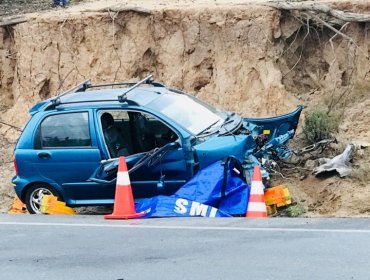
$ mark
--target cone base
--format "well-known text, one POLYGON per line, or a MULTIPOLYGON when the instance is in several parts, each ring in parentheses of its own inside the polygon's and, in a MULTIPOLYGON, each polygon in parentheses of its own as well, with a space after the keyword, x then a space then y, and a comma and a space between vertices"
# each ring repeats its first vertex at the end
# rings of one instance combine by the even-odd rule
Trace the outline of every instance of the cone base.
POLYGON ((248 212, 246 215, 247 218, 267 218, 267 212, 248 212))
POLYGON ((121 215, 117 215, 113 214, 107 215, 104 216, 105 219, 131 219, 143 217, 146 214, 144 213, 135 213, 133 214, 121 215))

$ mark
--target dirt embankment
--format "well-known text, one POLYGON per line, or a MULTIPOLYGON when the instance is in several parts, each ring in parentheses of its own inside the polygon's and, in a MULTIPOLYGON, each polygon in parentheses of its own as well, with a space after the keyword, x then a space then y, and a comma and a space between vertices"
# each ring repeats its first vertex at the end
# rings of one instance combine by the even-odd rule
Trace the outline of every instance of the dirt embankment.
MULTIPOLYGON (((307 111, 318 107, 333 110, 341 121, 339 138, 344 141, 370 139, 367 123, 370 119, 370 113, 365 108, 370 105, 369 86, 370 72, 368 31, 370 24, 348 23, 342 30, 356 42, 350 44, 348 40, 327 28, 303 19, 294 13, 284 12, 260 5, 262 1, 252 1, 247 5, 237 1, 200 1, 196 3, 185 1, 128 1, 119 3, 115 1, 102 1, 31 16, 28 21, 17 25, 0 28, 0 102, 3 113, 0 120, 22 127, 28 117, 27 112, 30 106, 40 100, 54 95, 86 79, 90 79, 94 82, 117 81, 140 78, 149 73, 153 73, 156 79, 172 86, 184 89, 217 106, 249 116, 269 116, 288 112, 298 104, 307 105, 307 111)), ((348 193, 352 193, 359 200, 365 202, 370 198, 370 189, 358 181, 333 179, 318 180, 309 176, 305 181, 294 180, 290 182, 293 194, 312 214, 337 215, 368 215, 363 207, 354 206, 348 193)), ((17 133, 5 126, 0 126, 0 132, 10 141, 15 141, 17 133)), ((8 173, 1 173, 0 192, 8 190, 10 177, 8 173)), ((340 0, 341 6, 353 9, 360 7, 340 0)), ((2 162, 11 161, 6 155, 2 162)), ((362 4, 361 10, 369 8, 362 4)), ((8 170, 9 164, 1 167, 8 170)))

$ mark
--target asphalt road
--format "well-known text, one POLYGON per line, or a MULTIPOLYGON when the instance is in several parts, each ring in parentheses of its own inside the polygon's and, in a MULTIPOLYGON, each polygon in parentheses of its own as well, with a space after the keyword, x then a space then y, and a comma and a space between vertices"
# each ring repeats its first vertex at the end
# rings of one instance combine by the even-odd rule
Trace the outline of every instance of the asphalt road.
POLYGON ((370 219, 284 219, 272 218, 261 220, 237 218, 212 219, 206 218, 191 218, 157 219, 124 221, 120 220, 112 221, 104 220, 102 216, 69 216, 0 215, 0 279, 53 279, 109 279, 113 280, 124 279, 258 279, 370 279, 370 219))

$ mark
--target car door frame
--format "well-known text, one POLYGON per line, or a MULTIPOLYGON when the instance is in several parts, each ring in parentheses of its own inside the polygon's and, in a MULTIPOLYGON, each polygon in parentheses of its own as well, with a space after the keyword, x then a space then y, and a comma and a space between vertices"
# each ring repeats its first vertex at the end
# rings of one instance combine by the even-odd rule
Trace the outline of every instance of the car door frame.
MULTIPOLYGON (((142 113, 151 115, 157 119, 172 130, 178 137, 180 144, 179 148, 183 152, 186 171, 187 175, 184 180, 173 182, 168 181, 164 179, 164 184, 174 184, 181 185, 192 177, 194 173, 194 153, 191 147, 190 140, 191 142, 192 135, 181 127, 161 114, 153 111, 146 108, 144 109, 137 106, 130 105, 128 106, 110 106, 94 109, 94 115, 95 123, 97 134, 97 141, 102 151, 103 157, 105 160, 110 159, 110 155, 104 139, 103 132, 100 119, 101 112, 121 110, 142 113)), ((132 181, 131 183, 138 186, 146 183, 138 181, 132 181)), ((157 184, 160 178, 158 180, 152 181, 147 181, 151 184, 157 184)), ((130 160, 130 156, 126 159, 130 160)), ((132 156, 138 154, 132 154, 132 156)))
MULTIPOLYGON (((42 115, 38 120, 36 124, 37 129, 35 129, 32 138, 32 147, 36 154, 42 152, 42 151, 55 150, 73 149, 78 150, 95 150, 99 155, 99 159, 97 163, 101 161, 102 155, 97 142, 97 138, 94 117, 93 110, 90 108, 77 108, 79 109, 67 110, 53 110, 42 115), (41 125, 44 120, 51 116, 59 115, 64 114, 72 114, 74 113, 88 113, 88 125, 91 143, 90 142, 91 146, 71 147, 47 147, 43 148, 41 144, 37 145, 36 140, 39 137, 41 137, 41 125)), ((74 182, 61 183, 53 180, 40 174, 44 181, 49 184, 56 188, 57 190, 68 205, 80 205, 76 199, 71 194, 71 188, 73 193, 73 188, 80 188, 84 189, 97 187, 97 183, 89 182, 88 180, 84 181, 74 182)), ((85 204, 93 203, 94 205, 94 200, 86 200, 85 204)), ((95 169, 92 168, 91 167, 91 175, 95 169)))

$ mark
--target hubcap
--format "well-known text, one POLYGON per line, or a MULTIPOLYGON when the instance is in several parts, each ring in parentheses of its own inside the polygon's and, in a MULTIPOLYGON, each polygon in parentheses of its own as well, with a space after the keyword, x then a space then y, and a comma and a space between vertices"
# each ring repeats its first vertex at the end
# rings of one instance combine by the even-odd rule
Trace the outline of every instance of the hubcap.
POLYGON ((42 188, 37 188, 31 193, 30 200, 30 205, 32 209, 35 213, 41 213, 41 206, 43 195, 52 195, 52 194, 48 189, 42 188))

